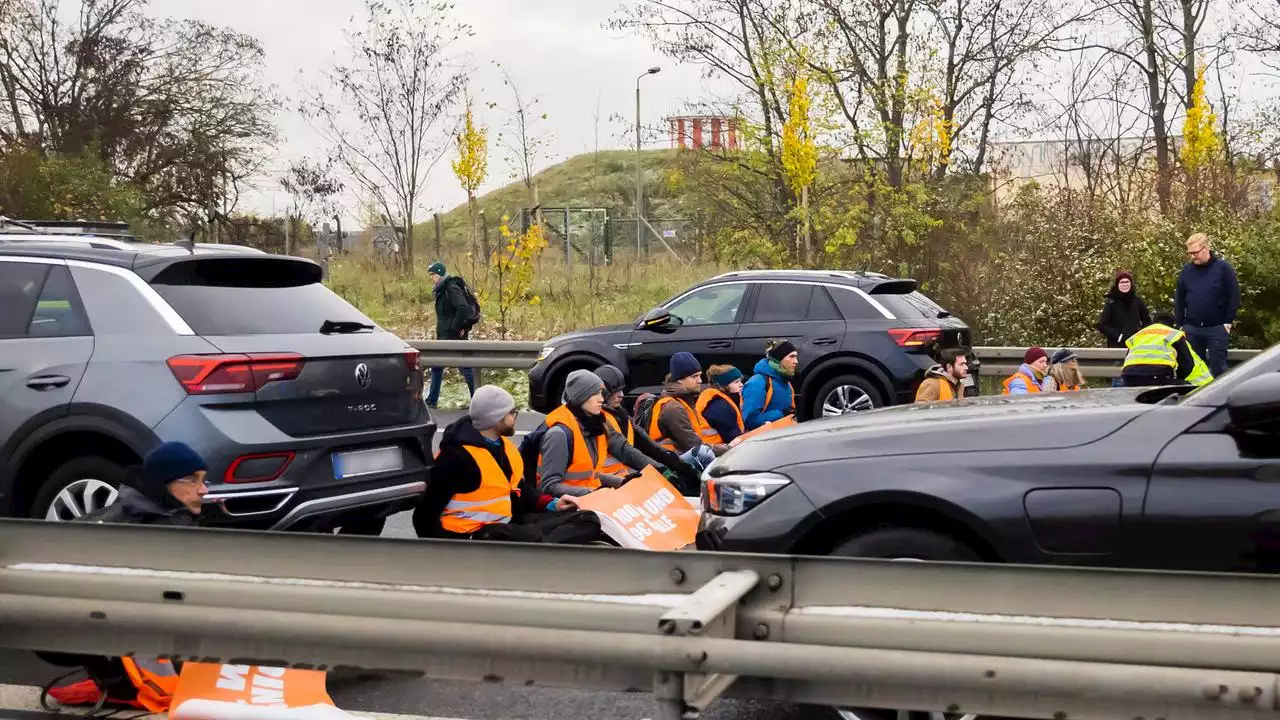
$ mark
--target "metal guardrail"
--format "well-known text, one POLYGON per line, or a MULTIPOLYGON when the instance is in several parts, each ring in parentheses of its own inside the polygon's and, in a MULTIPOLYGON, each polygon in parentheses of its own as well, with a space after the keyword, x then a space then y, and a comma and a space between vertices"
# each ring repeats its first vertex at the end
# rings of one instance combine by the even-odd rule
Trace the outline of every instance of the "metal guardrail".
MULTIPOLYGON (((450 341, 411 341, 410 345, 422 352, 422 361, 425 367, 460 367, 526 369, 534 367, 543 346, 542 342, 510 341, 450 341)), ((1125 355, 1124 349, 1082 348, 1076 350, 1082 370, 1087 377, 1117 377, 1125 355)), ((984 375, 1007 374, 1017 371, 1026 348, 1010 347, 980 346, 973 348, 980 362, 984 375)), ((1232 366, 1245 362, 1258 354, 1257 350, 1231 350, 1228 354, 1228 363, 1232 366)))
POLYGON ((1212 720, 1274 718, 1278 708, 1276 658, 1280 656, 1280 577, 1263 576, 902 562, 693 552, 659 553, 600 548, 415 540, 0 520, 0 647, 114 655, 129 654, 243 664, 413 671, 432 678, 654 693, 660 701, 656 720, 675 720, 705 708, 722 695, 837 706, 902 708, 1032 718, 1212 720))

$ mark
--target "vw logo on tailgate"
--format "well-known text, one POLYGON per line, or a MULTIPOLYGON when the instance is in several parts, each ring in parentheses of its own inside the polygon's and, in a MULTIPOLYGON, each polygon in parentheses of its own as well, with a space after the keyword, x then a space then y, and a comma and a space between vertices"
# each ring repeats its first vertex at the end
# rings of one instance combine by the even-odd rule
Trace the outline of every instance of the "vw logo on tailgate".
POLYGON ((355 368, 354 373, 356 381, 361 388, 368 388, 371 380, 368 366, 364 363, 359 363, 355 368))

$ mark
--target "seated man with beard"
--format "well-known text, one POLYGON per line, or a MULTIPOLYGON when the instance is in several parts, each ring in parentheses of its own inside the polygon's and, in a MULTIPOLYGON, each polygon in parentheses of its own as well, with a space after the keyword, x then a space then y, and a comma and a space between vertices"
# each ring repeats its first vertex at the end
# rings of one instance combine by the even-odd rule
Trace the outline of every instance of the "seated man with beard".
POLYGON ((589 544, 602 538, 598 520, 594 513, 579 511, 573 497, 567 496, 544 502, 537 493, 521 491, 525 470, 520 451, 511 439, 515 432, 517 413, 513 397, 499 386, 486 385, 477 390, 471 401, 469 414, 448 426, 443 433, 441 448, 426 491, 412 518, 419 538, 468 539, 534 543, 589 544))

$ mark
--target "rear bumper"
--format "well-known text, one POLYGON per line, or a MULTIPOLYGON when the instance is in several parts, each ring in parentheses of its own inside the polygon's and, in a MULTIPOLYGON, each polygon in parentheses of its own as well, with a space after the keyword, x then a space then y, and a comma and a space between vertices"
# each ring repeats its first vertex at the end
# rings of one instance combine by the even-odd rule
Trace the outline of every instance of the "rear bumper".
POLYGON ((425 490, 426 476, 418 479, 403 478, 372 483, 366 488, 344 488, 340 491, 323 494, 310 493, 298 488, 285 488, 267 491, 221 491, 205 497, 205 522, 210 525, 269 530, 305 530, 325 532, 341 526, 349 519, 369 520, 382 518, 414 508, 425 490))

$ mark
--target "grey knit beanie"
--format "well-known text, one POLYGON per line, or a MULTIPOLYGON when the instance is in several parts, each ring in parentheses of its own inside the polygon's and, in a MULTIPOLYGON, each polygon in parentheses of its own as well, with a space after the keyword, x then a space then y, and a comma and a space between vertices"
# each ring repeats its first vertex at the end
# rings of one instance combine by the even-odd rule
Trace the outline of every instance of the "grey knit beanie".
POLYGON ((484 430, 493 428, 508 414, 515 408, 515 401, 511 394, 502 388, 494 385, 485 385, 477 389, 471 400, 469 413, 475 428, 479 430, 484 430))
POLYGON ((595 394, 603 392, 604 384, 600 377, 593 372, 579 369, 570 373, 566 382, 564 397, 564 402, 573 407, 580 407, 595 394))

